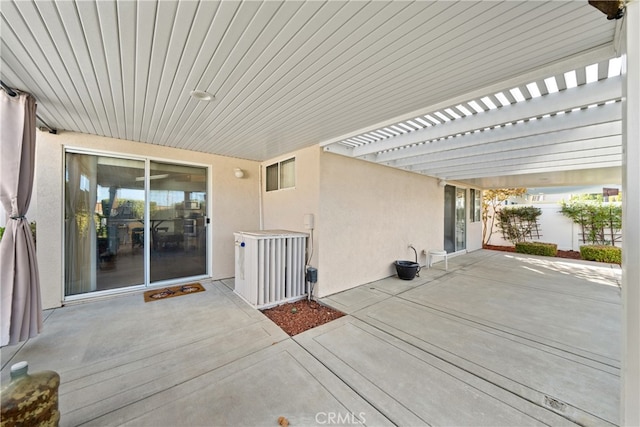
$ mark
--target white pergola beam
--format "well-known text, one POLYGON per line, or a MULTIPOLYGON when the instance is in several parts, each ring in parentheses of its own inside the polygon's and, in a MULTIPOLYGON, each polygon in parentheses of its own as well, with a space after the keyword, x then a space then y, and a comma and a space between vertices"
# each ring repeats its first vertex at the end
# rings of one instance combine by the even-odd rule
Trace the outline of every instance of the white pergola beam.
POLYGON ((555 93, 498 109, 476 114, 472 116, 416 131, 363 146, 354 148, 353 156, 358 157, 425 141, 449 136, 494 126, 494 125, 514 122, 557 112, 570 110, 574 108, 603 103, 607 101, 621 98, 621 77, 616 77, 555 93))
POLYGON ((640 78, 640 4, 637 0, 627 1, 622 33, 622 50, 626 63, 623 72, 624 103, 623 136, 623 144, 625 155, 623 166, 623 200, 622 251, 622 358, 621 381, 621 409, 620 426, 640 426, 640 208, 640 78))
POLYGON ((622 150, 619 136, 611 136, 613 137, 596 138, 584 141, 577 141, 552 143, 542 140, 540 145, 532 148, 510 150, 497 148, 488 153, 480 153, 473 155, 468 154, 466 149, 458 156, 439 161, 437 160, 409 165, 410 170, 436 170, 464 165, 474 165, 493 164, 499 166, 512 159, 519 159, 532 162, 544 159, 575 158, 594 156, 599 152, 609 154, 615 153, 620 154, 622 150))
POLYGON ((527 152, 531 150, 540 149, 548 151, 554 146, 579 141, 574 150, 589 149, 588 141, 607 137, 611 137, 611 143, 617 146, 621 146, 621 122, 612 122, 576 129, 572 129, 546 134, 540 134, 522 138, 498 141, 461 148, 454 148, 425 155, 410 157, 394 162, 389 166, 402 167, 412 166, 416 164, 440 162, 456 159, 496 153, 506 153, 510 156, 527 152))
POLYGON ((534 135, 552 134, 556 132, 570 130, 577 135, 590 135, 581 129, 602 124, 608 124, 612 132, 621 133, 621 125, 622 111, 621 102, 584 110, 575 111, 567 114, 554 116, 535 121, 497 128, 487 131, 469 134, 416 146, 379 154, 375 159, 377 162, 392 166, 404 166, 412 162, 419 161, 435 153, 457 149, 467 148, 499 142, 508 141, 524 138, 534 135), (410 160, 414 156, 417 160, 410 160))
POLYGON ((540 156, 534 159, 530 158, 508 158, 498 162, 477 162, 466 164, 453 165, 446 167, 441 167, 434 165, 430 168, 421 169, 413 168, 422 172, 428 172, 440 176, 444 175, 453 176, 466 171, 475 170, 480 172, 485 171, 495 171, 505 168, 538 167, 558 165, 576 165, 582 162, 585 164, 593 165, 601 161, 606 162, 617 160, 621 163, 622 149, 615 147, 605 147, 605 150, 612 150, 605 155, 603 151, 598 150, 594 150, 587 152, 579 152, 564 156, 555 155, 545 156, 540 156))
POLYGON ((461 180, 500 176, 520 175, 529 174, 567 171, 615 167, 619 167, 620 163, 620 156, 616 159, 604 162, 600 160, 596 160, 592 164, 581 162, 573 164, 541 165, 530 165, 518 168, 512 167, 500 167, 487 169, 483 171, 479 171, 475 169, 465 173, 461 172, 453 175, 441 174, 432 174, 427 171, 421 172, 427 175, 450 180, 461 180))

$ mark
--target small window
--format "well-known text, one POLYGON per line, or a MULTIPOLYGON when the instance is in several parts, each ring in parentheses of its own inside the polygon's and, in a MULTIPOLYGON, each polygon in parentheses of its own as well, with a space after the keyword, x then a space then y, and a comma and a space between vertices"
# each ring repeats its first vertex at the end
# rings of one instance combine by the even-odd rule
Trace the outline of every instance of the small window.
POLYGON ((481 220, 482 199, 481 198, 482 194, 481 190, 471 189, 470 192, 470 197, 472 204, 470 211, 470 218, 471 222, 477 222, 481 220))
POLYGON ((280 162, 272 164, 266 167, 266 192, 295 187, 295 158, 291 158, 280 162))

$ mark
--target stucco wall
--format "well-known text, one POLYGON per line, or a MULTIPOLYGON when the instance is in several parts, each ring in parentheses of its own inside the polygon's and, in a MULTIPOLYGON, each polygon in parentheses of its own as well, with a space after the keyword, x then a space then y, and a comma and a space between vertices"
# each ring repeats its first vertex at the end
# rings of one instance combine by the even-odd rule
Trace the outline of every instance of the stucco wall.
MULTIPOLYGON (((318 206, 319 202, 319 178, 320 156, 321 152, 319 146, 314 146, 263 162, 262 166, 263 176, 266 176, 265 171, 266 167, 276 162, 295 157, 296 166, 295 187, 281 190, 265 192, 265 182, 262 182, 263 212, 263 219, 264 229, 282 229, 310 233, 304 226, 304 214, 313 214, 316 228, 321 222, 318 206)), ((320 237, 315 229, 313 235, 313 254, 309 264, 314 267, 318 267, 320 237)))
POLYGON ((444 189, 438 186, 436 179, 330 153, 322 153, 320 160, 320 195, 319 216, 321 220, 317 225, 317 232, 321 239, 320 251, 319 278, 317 293, 321 297, 395 274, 393 262, 398 259, 414 260, 414 252, 407 247, 412 243, 418 252, 420 265, 426 264, 426 257, 421 254, 422 250, 443 249, 444 189))
POLYGON ((115 153, 148 157, 159 160, 194 163, 211 166, 212 193, 210 217, 213 237, 212 250, 212 277, 216 279, 234 276, 234 231, 259 228, 259 202, 258 191, 259 163, 255 162, 110 138, 67 132, 55 135, 37 132, 37 179, 34 190, 38 201, 37 217, 38 233, 37 251, 41 282, 43 309, 60 306, 63 299, 63 267, 62 263, 63 221, 63 180, 64 146, 115 153), (236 179, 233 171, 238 166, 246 172, 244 178, 236 179))

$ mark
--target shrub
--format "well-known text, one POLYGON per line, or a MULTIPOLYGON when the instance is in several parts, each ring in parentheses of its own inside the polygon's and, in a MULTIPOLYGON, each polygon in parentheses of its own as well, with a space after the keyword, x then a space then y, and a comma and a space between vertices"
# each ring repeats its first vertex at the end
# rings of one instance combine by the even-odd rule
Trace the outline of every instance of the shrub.
POLYGON ((516 252, 525 254, 547 256, 555 257, 557 254, 557 245, 552 243, 532 242, 518 242, 515 244, 516 252))
POLYGON ((621 264, 622 258, 622 250, 618 247, 602 245, 584 245, 580 247, 580 252, 582 259, 586 260, 610 263, 621 264))
POLYGON ((561 212, 565 216, 569 218, 581 227, 581 231, 582 241, 587 244, 594 245, 613 245, 621 239, 620 234, 622 226, 622 205, 613 203, 605 204, 599 201, 594 202, 572 201, 568 203, 563 202, 561 212))
POLYGON ((496 214, 498 222, 498 227, 502 230, 503 238, 512 242, 512 243, 523 242, 528 239, 539 238, 539 233, 537 220, 541 213, 541 209, 533 206, 518 206, 500 209, 496 214))
POLYGON ((1 240, 4 233, 5 228, 4 227, 0 227, 0 240, 1 240))

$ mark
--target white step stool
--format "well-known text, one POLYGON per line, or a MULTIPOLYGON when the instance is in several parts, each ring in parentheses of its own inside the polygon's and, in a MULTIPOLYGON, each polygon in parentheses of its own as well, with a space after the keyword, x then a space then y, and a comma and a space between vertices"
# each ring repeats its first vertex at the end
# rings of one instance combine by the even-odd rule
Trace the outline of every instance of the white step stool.
POLYGON ((448 269, 448 254, 446 251, 438 250, 430 250, 429 253, 428 265, 429 269, 432 266, 434 257, 443 257, 445 262, 445 271, 449 270, 448 269))

